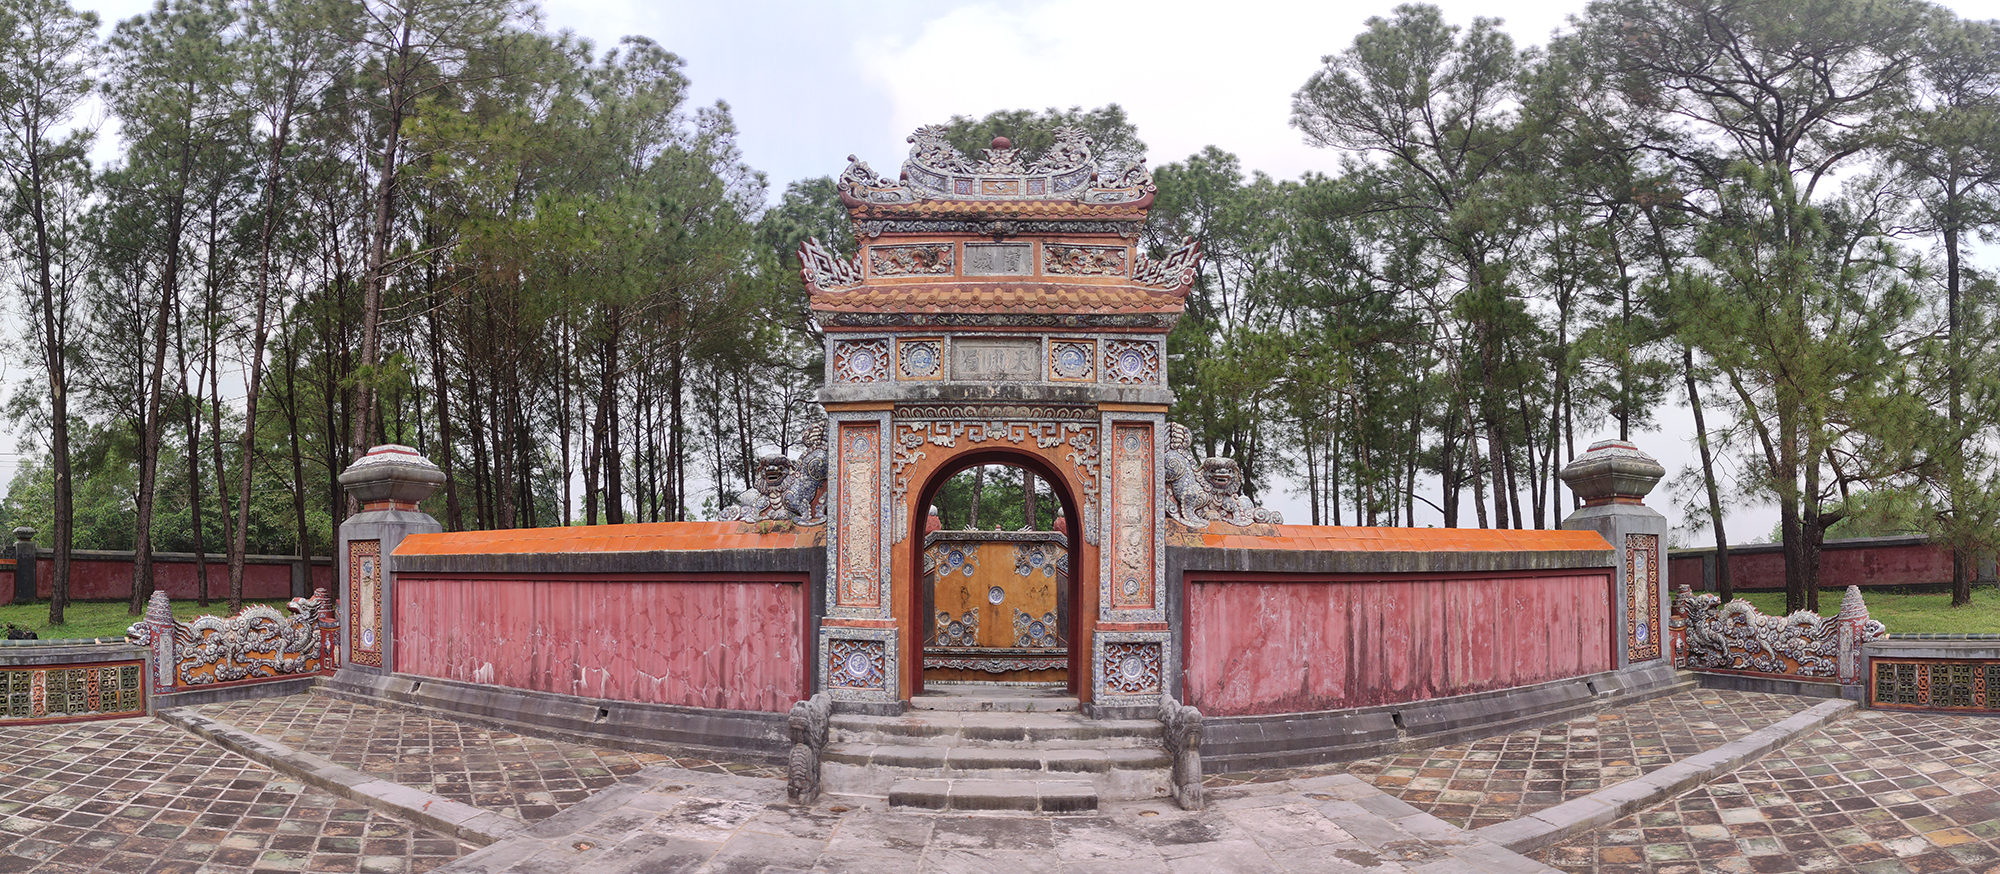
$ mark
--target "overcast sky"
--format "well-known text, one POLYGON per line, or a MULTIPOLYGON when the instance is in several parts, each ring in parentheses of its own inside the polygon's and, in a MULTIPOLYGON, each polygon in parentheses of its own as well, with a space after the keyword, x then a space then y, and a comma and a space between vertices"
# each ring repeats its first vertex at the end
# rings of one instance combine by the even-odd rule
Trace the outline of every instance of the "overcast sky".
MULTIPOLYGON (((574 30, 606 49, 627 33, 647 36, 684 58, 696 102, 730 104, 746 163, 770 176, 774 198, 791 180, 839 173, 851 153, 891 176, 909 151, 903 139, 918 125, 1005 109, 1121 104, 1136 125, 1154 166, 1179 160, 1210 144, 1239 155, 1245 168, 1284 178, 1335 168, 1335 154, 1307 146, 1288 124, 1290 97, 1320 65, 1322 57, 1347 48, 1367 17, 1391 13, 1391 0, 1340 3, 1261 0, 1144 3, 1062 0, 994 2, 815 0, 545 0, 545 28, 574 30)), ((1439 2, 1449 22, 1465 25, 1475 14, 1501 18, 1518 45, 1542 45, 1584 2, 1439 2)), ((1667 415, 1668 430, 1634 439, 1667 463, 1670 477, 1693 460, 1683 415, 1667 415)), ((1729 525, 1734 540, 1759 538, 1771 529, 1776 511, 1765 507, 1733 515, 1729 525)), ((71 1, 114 22, 151 6, 146 0, 71 1)), ((1960 0, 1947 4, 1969 18, 2000 18, 2000 0, 1960 0)), ((1302 501, 1271 496, 1292 522, 1306 522, 1302 501)), ((1667 501, 1653 500, 1678 525, 1680 518, 1667 501)), ((1616 435, 1599 426, 1586 430, 1589 439, 1616 435)))

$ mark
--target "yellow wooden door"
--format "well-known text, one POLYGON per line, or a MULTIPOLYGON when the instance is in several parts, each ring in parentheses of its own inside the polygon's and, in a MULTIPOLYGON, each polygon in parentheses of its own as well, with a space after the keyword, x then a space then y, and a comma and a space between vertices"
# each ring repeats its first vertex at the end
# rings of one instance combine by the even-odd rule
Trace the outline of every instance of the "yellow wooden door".
POLYGON ((924 558, 926 596, 925 680, 1013 683, 1062 683, 1067 681, 1068 551, 1064 536, 1053 532, 939 531, 926 536, 924 558))

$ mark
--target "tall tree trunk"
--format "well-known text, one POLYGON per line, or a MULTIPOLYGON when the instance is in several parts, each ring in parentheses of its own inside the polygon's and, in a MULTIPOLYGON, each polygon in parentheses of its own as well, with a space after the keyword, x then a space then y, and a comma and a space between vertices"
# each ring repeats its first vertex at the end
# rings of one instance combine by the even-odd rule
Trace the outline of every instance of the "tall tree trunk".
POLYGON ((1695 374, 1692 346, 1683 345, 1684 378, 1691 408, 1702 467, 1710 524, 1714 537, 1718 595, 1725 603, 1734 597, 1730 572, 1727 535, 1723 523, 1723 514, 1711 448, 1705 423, 1702 402, 1695 374))

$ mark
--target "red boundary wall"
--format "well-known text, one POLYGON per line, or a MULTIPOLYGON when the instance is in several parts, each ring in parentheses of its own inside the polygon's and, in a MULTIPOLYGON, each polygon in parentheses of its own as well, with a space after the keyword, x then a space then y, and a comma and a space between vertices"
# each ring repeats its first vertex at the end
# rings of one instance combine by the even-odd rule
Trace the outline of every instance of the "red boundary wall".
MULTIPOLYGON (((1882 538, 1835 539, 1824 544, 1821 554, 1820 589, 1842 590, 1851 585, 1867 588, 1929 586, 1949 584, 1953 575, 1951 551, 1924 538, 1882 538)), ((1732 587, 1738 590, 1783 590, 1785 583, 1782 544, 1753 544, 1728 549, 1732 587)), ((1695 591, 1714 591, 1713 575, 1708 566, 1714 561, 1712 549, 1677 549, 1669 556, 1668 583, 1674 592, 1684 585, 1695 591)), ((1990 580, 1993 571, 1985 561, 1975 575, 1990 580)))
POLYGON ((1606 569, 1441 575, 1254 577, 1188 573, 1185 700, 1208 714, 1224 716, 1327 710, 1413 701, 1513 687, 1613 669, 1612 581, 1606 569))
MULTIPOLYGON (((72 553, 70 598, 74 601, 128 600, 132 590, 133 554, 128 551, 79 550, 72 553)), ((286 599, 294 596, 292 584, 295 557, 252 555, 245 560, 244 598, 256 600, 286 599)), ((155 553, 155 585, 174 599, 193 599, 198 595, 197 563, 193 554, 155 553)), ((332 591, 336 583, 329 558, 309 558, 305 595, 320 587, 332 591)), ((225 558, 212 555, 207 563, 210 599, 228 598, 228 566, 225 558)), ((37 596, 43 599, 53 597, 54 554, 40 551, 36 556, 37 596)), ((14 593, 11 576, 0 581, 0 604, 12 603, 14 593)), ((5 569, 10 575, 14 564, 8 561, 5 569)))
POLYGON ((808 578, 801 574, 497 576, 398 573, 395 585, 395 672, 592 698, 723 709, 783 712, 808 695, 808 578))

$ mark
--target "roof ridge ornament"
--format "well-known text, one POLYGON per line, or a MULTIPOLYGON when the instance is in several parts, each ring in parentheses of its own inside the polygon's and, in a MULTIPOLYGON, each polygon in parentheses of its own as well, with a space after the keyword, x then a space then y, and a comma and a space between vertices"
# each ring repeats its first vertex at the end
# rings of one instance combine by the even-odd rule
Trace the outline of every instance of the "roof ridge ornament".
POLYGON ((1008 137, 995 137, 990 148, 980 150, 980 160, 973 161, 948 142, 944 125, 921 125, 906 140, 913 145, 896 181, 885 179, 853 155, 835 184, 844 203, 851 208, 886 207, 930 201, 1068 202, 1095 205, 1149 206, 1156 189, 1142 159, 1125 162, 1108 175, 1098 166, 1093 140, 1083 128, 1071 125, 1054 130, 1055 142, 1046 153, 1028 162, 1008 137))

